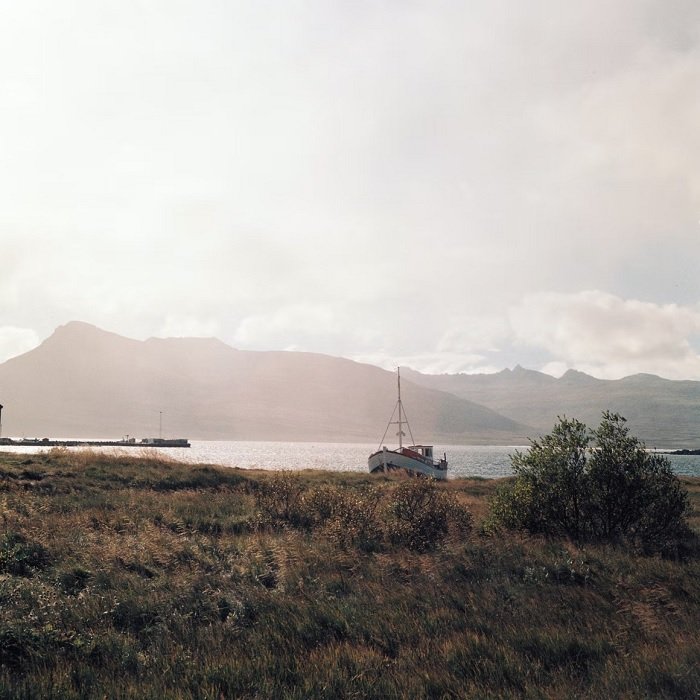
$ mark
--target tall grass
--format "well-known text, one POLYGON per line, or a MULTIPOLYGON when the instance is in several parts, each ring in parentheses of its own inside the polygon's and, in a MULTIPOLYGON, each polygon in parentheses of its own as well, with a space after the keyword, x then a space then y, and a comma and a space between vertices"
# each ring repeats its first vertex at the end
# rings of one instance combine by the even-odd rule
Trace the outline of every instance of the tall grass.
MULTIPOLYGON (((696 551, 689 550, 682 561, 643 556, 615 546, 581 546, 562 539, 486 534, 480 526, 496 483, 467 480, 438 484, 407 478, 309 472, 293 475, 188 466, 155 458, 52 451, 44 455, 0 457, 0 696, 11 698, 191 698, 655 697, 692 698, 700 691, 700 641, 697 636, 700 566, 696 551)), ((685 480, 693 501, 692 526, 700 526, 700 480, 685 480)))

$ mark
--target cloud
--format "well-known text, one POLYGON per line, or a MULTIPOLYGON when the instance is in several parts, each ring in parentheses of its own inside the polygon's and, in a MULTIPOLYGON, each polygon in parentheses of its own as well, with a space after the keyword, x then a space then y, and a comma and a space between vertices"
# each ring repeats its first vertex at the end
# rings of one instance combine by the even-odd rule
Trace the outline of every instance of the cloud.
POLYGON ((511 310, 510 320, 517 343, 545 349, 553 358, 547 369, 553 373, 560 373, 565 366, 575 368, 602 378, 617 378, 640 372, 649 372, 669 378, 700 378, 700 356, 691 343, 692 336, 700 332, 700 306, 686 307, 673 304, 663 305, 635 300, 627 300, 605 292, 592 290, 570 294, 543 293, 531 294, 511 310))
POLYGON ((500 371, 501 367, 489 364, 483 355, 457 352, 436 351, 404 355, 381 352, 353 354, 349 357, 355 361, 375 365, 392 371, 399 367, 408 367, 427 374, 484 373, 494 373, 500 371))
POLYGON ((160 337, 215 337, 221 334, 221 328, 219 322, 214 319, 206 319, 180 314, 169 314, 166 318, 159 334, 160 337))
POLYGON ((700 205, 697 173, 693 165, 700 152, 700 137, 695 126, 700 118, 700 98, 689 86, 700 82, 700 47, 682 52, 640 41, 635 59, 621 69, 532 104, 529 112, 545 153, 557 155, 544 174, 542 185, 547 183, 556 194, 547 207, 558 220, 575 212, 581 225, 573 229, 581 239, 599 240, 606 236, 605 246, 591 246, 590 251, 619 263, 621 257, 636 257, 643 242, 657 242, 662 236, 665 246, 694 243, 697 237, 696 220, 700 205))
POLYGON ((335 342, 339 333, 347 334, 347 330, 343 330, 342 316, 338 315, 338 311, 329 305, 317 303, 298 303, 282 306, 271 312, 252 315, 245 318, 240 322, 232 337, 233 344, 244 349, 282 349, 308 351, 314 348, 323 348, 326 344, 335 342))
POLYGON ((29 351, 37 346, 40 340, 37 334, 34 330, 12 326, 4 326, 0 328, 0 362, 1 362, 29 351))
POLYGON ((506 318, 495 316, 465 315, 450 319, 448 329, 438 341, 437 346, 437 351, 448 354, 452 353, 482 351, 497 352, 500 345, 506 341, 509 335, 509 327, 506 318))
MULTIPOLYGON (((227 342, 255 349, 297 348, 445 371, 537 364, 553 370, 576 363, 606 374, 642 367, 698 376, 691 340, 668 321, 700 300, 697 271, 700 266, 700 130, 700 3, 689 0, 597 0, 575 3, 547 0, 455 3, 444 0, 375 3, 314 0, 284 4, 209 0, 123 4, 75 0, 69 17, 61 3, 38 0, 9 6, 0 25, 0 62, 13 68, 0 74, 0 131, 7 134, 0 177, 0 239, 3 245, 0 324, 34 328, 41 338, 70 319, 82 319, 129 336, 216 334, 227 342), (679 305, 654 321, 664 324, 667 346, 643 326, 647 313, 638 312, 622 339, 607 327, 610 351, 584 333, 585 319, 578 319, 563 335, 509 329, 508 308, 515 304, 538 320, 533 290, 557 290, 570 295, 553 310, 571 314, 580 289, 605 289, 621 301, 623 319, 632 319, 631 299, 679 305), (641 349, 625 347, 635 337, 641 349)), ((603 304, 587 300, 587 308, 602 324, 603 304)))

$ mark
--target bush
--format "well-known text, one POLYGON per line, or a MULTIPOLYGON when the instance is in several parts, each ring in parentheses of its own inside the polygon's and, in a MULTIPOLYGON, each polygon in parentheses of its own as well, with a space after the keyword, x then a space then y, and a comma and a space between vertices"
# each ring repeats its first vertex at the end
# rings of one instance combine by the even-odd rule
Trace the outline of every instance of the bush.
POLYGON ((397 488, 388 504, 388 511, 390 526, 390 540, 395 543, 417 551, 427 551, 435 548, 442 542, 452 526, 463 534, 471 528, 471 516, 466 509, 459 504, 453 494, 438 489, 433 480, 418 478, 406 482, 397 488))
POLYGON ((686 519, 689 512, 688 496, 665 457, 647 452, 643 444, 630 434, 624 418, 616 413, 604 412, 600 426, 592 432, 578 420, 560 419, 550 435, 531 441, 531 448, 527 453, 516 452, 511 459, 516 478, 498 491, 492 503, 490 520, 497 525, 533 532, 568 536, 572 539, 615 542, 631 540, 647 548, 664 550, 674 546, 689 535, 686 519))
POLYGON ((276 527, 287 525, 300 526, 308 526, 300 506, 303 492, 303 485, 298 476, 291 473, 281 473, 275 475, 266 483, 262 484, 259 490, 254 493, 258 510, 258 520, 260 525, 276 527))
POLYGON ((383 491, 375 487, 352 489, 343 489, 333 485, 323 485, 307 488, 297 475, 284 473, 273 477, 255 493, 258 525, 265 528, 277 529, 289 527, 318 532, 342 548, 354 547, 367 552, 378 551, 386 542, 418 551, 434 549, 451 532, 462 535, 471 529, 472 517, 468 510, 458 502, 454 495, 438 487, 434 480, 421 478, 407 480, 385 497, 383 491))
POLYGON ((367 489, 362 489, 353 493, 349 492, 341 493, 336 505, 326 522, 323 532, 330 540, 342 548, 346 549, 352 546, 366 552, 379 551, 384 535, 384 526, 380 504, 381 495, 377 490, 367 489))

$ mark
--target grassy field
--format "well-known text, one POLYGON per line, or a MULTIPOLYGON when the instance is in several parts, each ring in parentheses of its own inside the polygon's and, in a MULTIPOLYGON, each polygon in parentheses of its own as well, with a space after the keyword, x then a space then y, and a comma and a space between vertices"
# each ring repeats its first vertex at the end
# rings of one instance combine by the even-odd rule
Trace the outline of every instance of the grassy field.
MULTIPOLYGON (((497 482, 473 479, 430 485, 409 478, 311 471, 290 475, 178 464, 146 457, 112 456, 56 450, 40 455, 0 455, 0 697, 15 698, 543 698, 697 698, 700 693, 700 554, 692 546, 679 561, 644 556, 613 546, 577 546, 567 541, 486 532, 481 525, 497 482)), ((700 479, 684 479, 694 506, 691 525, 700 532, 700 479)))

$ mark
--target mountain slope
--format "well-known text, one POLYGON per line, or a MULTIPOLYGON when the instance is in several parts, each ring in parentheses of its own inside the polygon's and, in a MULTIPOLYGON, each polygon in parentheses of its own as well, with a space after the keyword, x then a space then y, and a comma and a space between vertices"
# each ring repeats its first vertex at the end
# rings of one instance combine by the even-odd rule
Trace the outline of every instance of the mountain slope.
POLYGON ((650 446, 677 447, 696 447, 700 442, 700 382, 667 380, 653 375, 639 374, 616 380, 601 380, 571 369, 558 379, 542 373, 517 367, 489 375, 426 375, 404 369, 401 374, 422 387, 438 389, 481 404, 511 418, 534 426, 540 433, 549 432, 558 416, 576 417, 591 426, 599 424, 602 410, 612 410, 620 413, 628 419, 632 431, 650 446))
MULTIPOLYGON (((60 328, 39 347, 0 365, 0 403, 4 404, 3 435, 31 436, 120 437, 127 434, 139 437, 157 435, 161 411, 165 436, 186 436, 193 439, 233 439, 373 441, 379 440, 395 404, 396 376, 391 372, 345 359, 307 353, 285 352, 253 352, 236 350, 215 339, 198 338, 133 340, 75 321, 60 328)), ((532 429, 465 399, 406 381, 401 385, 415 439, 445 444, 466 442, 506 444, 521 443, 532 429)))

